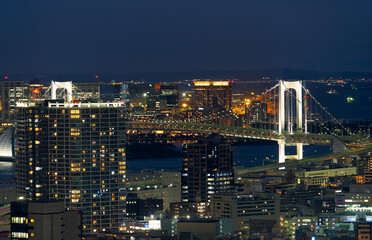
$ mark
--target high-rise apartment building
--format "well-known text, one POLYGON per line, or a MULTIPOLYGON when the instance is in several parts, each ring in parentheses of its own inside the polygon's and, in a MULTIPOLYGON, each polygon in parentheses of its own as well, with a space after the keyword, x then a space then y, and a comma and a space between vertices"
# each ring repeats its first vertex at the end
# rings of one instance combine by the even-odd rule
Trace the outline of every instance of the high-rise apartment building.
POLYGON ((230 191, 233 187, 234 179, 233 169, 232 148, 230 144, 224 141, 224 139, 217 135, 212 135, 196 143, 184 145, 183 152, 183 166, 181 179, 182 185, 182 201, 187 202, 207 202, 212 194, 230 191))
POLYGON ((119 229, 125 215, 125 177, 126 173, 125 134, 123 112, 123 107, 121 103, 76 103, 54 100, 38 102, 17 103, 16 114, 16 185, 18 196, 30 200, 55 200, 64 201, 66 209, 80 209, 83 215, 82 225, 84 234, 119 229))
POLYGON ((194 94, 195 102, 195 109, 198 110, 226 109, 232 109, 232 81, 194 81, 194 88, 195 96, 194 94))
POLYGON ((5 81, 1 83, 1 118, 3 122, 13 122, 14 120, 14 111, 16 106, 16 102, 23 98, 24 96, 24 92, 25 88, 24 83, 23 81, 5 81))

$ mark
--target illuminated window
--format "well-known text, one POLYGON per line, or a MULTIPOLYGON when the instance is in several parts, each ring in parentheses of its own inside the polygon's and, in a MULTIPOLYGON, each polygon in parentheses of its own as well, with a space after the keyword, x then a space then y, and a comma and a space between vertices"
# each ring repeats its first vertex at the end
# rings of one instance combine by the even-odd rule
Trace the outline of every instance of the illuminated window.
POLYGON ((24 239, 28 238, 28 233, 20 232, 12 232, 12 238, 26 238, 24 239))
POLYGON ((12 223, 22 224, 26 222, 26 218, 24 217, 12 217, 11 220, 12 223))

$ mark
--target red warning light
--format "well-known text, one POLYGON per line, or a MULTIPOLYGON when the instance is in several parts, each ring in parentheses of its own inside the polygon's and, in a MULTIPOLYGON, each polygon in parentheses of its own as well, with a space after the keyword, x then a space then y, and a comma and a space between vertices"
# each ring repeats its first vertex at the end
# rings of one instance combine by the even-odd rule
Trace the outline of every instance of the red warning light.
POLYGON ((4 79, 8 79, 8 76, 5 76, 4 79))
POLYGON ((97 79, 100 77, 97 75, 94 77, 97 79))
POLYGON ((77 104, 79 102, 76 100, 74 100, 74 104, 77 104))

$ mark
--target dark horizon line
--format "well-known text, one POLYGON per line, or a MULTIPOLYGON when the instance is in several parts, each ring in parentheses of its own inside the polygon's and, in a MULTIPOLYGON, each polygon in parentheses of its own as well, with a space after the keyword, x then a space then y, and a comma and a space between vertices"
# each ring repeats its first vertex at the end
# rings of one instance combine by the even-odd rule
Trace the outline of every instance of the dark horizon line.
POLYGON ((46 78, 57 81, 62 79, 66 81, 69 78, 78 78, 74 81, 79 81, 83 79, 86 81, 108 81, 112 80, 125 81, 138 81, 142 80, 151 81, 168 81, 172 80, 177 81, 181 80, 202 79, 237 79, 245 81, 262 79, 262 77, 267 77, 272 78, 269 80, 282 79, 291 79, 316 80, 335 77, 340 78, 372 78, 372 72, 360 71, 331 71, 304 69, 286 68, 269 68, 267 69, 229 69, 211 70, 189 71, 155 71, 133 72, 96 72, 74 73, 29 73, 7 74, 0 74, 1 81, 7 80, 10 81, 18 81, 16 80, 30 81, 36 78, 41 79, 46 79, 46 78), (116 78, 123 78, 121 79, 114 79, 116 78))
POLYGON ((2 74, 0 71, 0 76, 25 75, 59 75, 74 74, 78 75, 89 74, 95 75, 100 74, 141 74, 156 73, 154 74, 163 73, 191 73, 214 72, 245 72, 250 71, 254 72, 254 71, 258 72, 273 71, 305 71, 309 72, 330 73, 347 73, 372 74, 372 70, 370 71, 345 70, 344 71, 338 70, 322 70, 316 69, 298 68, 284 67, 282 68, 264 68, 248 69, 250 68, 244 69, 214 69, 196 70, 174 71, 121 71, 89 72, 64 72, 66 73, 58 72, 51 72, 47 73, 45 72, 23 73, 12 73, 2 74))

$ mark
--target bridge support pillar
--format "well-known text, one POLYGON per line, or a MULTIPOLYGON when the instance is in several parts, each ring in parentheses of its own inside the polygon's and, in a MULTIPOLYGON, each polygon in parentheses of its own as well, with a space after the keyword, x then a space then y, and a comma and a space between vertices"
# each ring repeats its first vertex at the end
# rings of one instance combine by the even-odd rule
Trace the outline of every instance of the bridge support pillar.
POLYGON ((298 143, 296 144, 297 152, 297 160, 299 160, 303 159, 303 143, 298 143))
POLYGON ((285 140, 278 140, 279 150, 279 163, 284 163, 286 159, 300 160, 303 159, 303 143, 296 143, 296 155, 286 155, 285 153, 285 149, 286 145, 285 140))
POLYGON ((280 140, 278 141, 279 149, 279 163, 284 163, 285 161, 285 140, 280 140))

